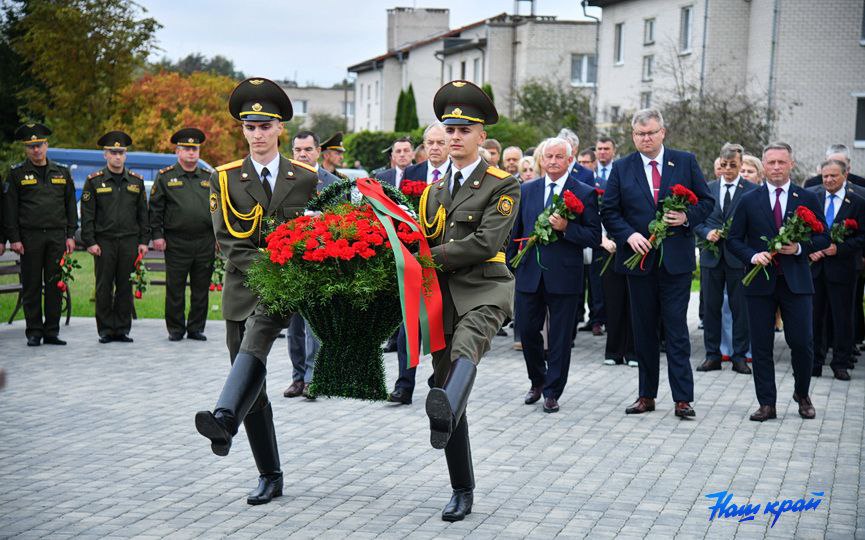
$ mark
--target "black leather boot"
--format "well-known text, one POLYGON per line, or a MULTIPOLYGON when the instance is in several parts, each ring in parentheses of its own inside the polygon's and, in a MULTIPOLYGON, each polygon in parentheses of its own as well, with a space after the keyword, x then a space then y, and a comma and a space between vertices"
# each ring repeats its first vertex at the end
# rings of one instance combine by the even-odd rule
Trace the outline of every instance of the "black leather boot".
POLYGON ((224 456, 229 453, 233 436, 237 433, 238 425, 242 422, 261 391, 265 380, 266 370, 264 363, 248 353, 240 352, 236 357, 225 383, 213 413, 209 411, 199 411, 195 417, 195 425, 199 433, 211 440, 211 448, 215 455, 224 456))
POLYGON ((451 522, 463 520, 465 516, 471 513, 473 502, 473 490, 475 486, 467 422, 465 414, 451 436, 445 450, 445 455, 453 493, 450 502, 443 508, 442 519, 451 522))
POLYGON ((451 435, 455 429, 464 413, 476 374, 476 367, 471 361, 464 357, 459 357, 452 364, 443 388, 433 388, 429 391, 426 403, 426 411, 430 420, 431 438, 431 446, 438 449, 445 448, 451 435))
POLYGON ((248 495, 247 502, 251 505, 257 505, 269 503, 274 498, 283 495, 283 475, 281 470, 271 404, 268 402, 264 408, 248 414, 244 420, 244 425, 255 462, 260 474, 258 487, 248 495))

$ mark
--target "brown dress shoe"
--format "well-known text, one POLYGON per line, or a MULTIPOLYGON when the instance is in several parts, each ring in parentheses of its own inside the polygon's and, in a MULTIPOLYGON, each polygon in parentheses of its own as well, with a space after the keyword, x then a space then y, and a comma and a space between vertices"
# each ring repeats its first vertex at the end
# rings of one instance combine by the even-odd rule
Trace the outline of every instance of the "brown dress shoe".
POLYGON ((695 416, 695 411, 688 402, 680 401, 675 403, 675 416, 682 418, 695 416))
POLYGON ((600 324, 594 324, 592 327, 592 332, 593 336, 602 336, 603 334, 602 325, 600 324))
POLYGON ((712 359, 714 360, 706 359, 701 365, 696 368, 696 371, 704 372, 718 370, 722 370, 721 360, 717 359, 712 359))
MULTIPOLYGON (((839 368, 833 368, 833 374, 836 379, 844 381, 850 381, 851 377, 847 369, 839 368)), ((48 343, 47 338, 45 338, 45 342, 48 343)))
POLYGON ((801 397, 794 393, 793 398, 799 405, 799 415, 804 419, 813 419, 816 417, 816 413, 810 399, 807 395, 801 397))
POLYGON ((750 374, 753 372, 747 364, 745 360, 740 359, 732 360, 732 370, 738 373, 745 374, 750 374))
POLYGON ((649 398, 639 397, 631 406, 626 409, 625 414, 640 414, 653 411, 655 410, 655 401, 653 398, 649 398))
POLYGON ((303 381, 294 381, 283 393, 284 397, 289 398, 293 398, 302 395, 304 389, 304 385, 303 381))
POLYGON ((528 405, 533 404, 541 398, 542 394, 542 386, 532 386, 526 395, 524 402, 528 405))
POLYGON ((757 411, 750 415, 749 420, 757 422, 763 422, 767 420, 776 418, 776 410, 775 406, 765 405, 761 405, 757 411))
POLYGON ((547 397, 544 402, 543 408, 544 412, 549 413, 554 413, 559 411, 559 405, 556 398, 551 397, 547 397))

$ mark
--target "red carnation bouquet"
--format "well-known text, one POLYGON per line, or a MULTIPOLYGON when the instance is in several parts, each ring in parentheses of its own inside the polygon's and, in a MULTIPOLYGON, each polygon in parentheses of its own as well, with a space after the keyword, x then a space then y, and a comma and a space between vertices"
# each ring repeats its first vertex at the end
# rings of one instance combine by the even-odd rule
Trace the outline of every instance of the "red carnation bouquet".
POLYGON ((60 270, 60 278, 56 285, 57 288, 62 292, 66 292, 70 282, 74 280, 73 271, 82 267, 71 255, 64 255, 60 260, 59 264, 60 270))
MULTIPOLYGON (((569 190, 564 190, 561 198, 557 195, 553 196, 552 204, 541 212, 536 221, 533 232, 530 236, 513 240, 517 242, 525 242, 517 254, 510 262, 512 268, 517 268, 528 251, 537 244, 545 245, 555 242, 558 238, 549 221, 550 215, 557 214, 566 219, 571 220, 582 214, 584 210, 584 203, 569 190)), ((538 250, 538 263, 540 266, 540 255, 538 250)))
MULTIPOLYGON (((775 257, 785 244, 809 242, 812 234, 824 232, 824 226, 810 209, 804 206, 799 206, 792 215, 785 220, 777 235, 770 240, 765 237, 760 237, 767 242, 767 249, 771 257, 775 257)), ((770 276, 763 265, 755 265, 741 281, 747 287, 752 281, 761 270, 768 280, 770 276)))
MULTIPOLYGON (((670 236, 668 223, 664 222, 663 217, 667 212, 676 211, 685 212, 688 207, 696 205, 698 201, 697 196, 689 189, 680 184, 675 184, 670 189, 670 194, 663 199, 662 209, 657 211, 655 219, 650 222, 648 229, 650 234, 649 241, 653 249, 660 249, 659 265, 663 259, 663 240, 670 236)), ((641 270, 645 270, 644 265, 648 252, 644 256, 637 252, 627 259, 624 264, 628 268, 632 270, 639 266, 641 270)))
POLYGON ((133 286, 135 299, 141 299, 149 283, 146 266, 142 263, 143 255, 139 254, 134 263, 134 270, 130 275, 130 281, 133 286))
POLYGON ((214 269, 212 273, 210 286, 209 287, 209 291, 222 291, 223 287, 225 272, 225 259, 218 255, 214 259, 214 269))
POLYGON ((833 243, 838 244, 843 243, 846 237, 858 230, 858 222, 854 219, 848 218, 839 223, 837 222, 832 225, 829 232, 830 237, 833 243))
POLYGON ((426 181, 416 180, 402 180, 400 184, 400 190, 411 202, 415 211, 418 211, 419 201, 421 196, 427 187, 426 181))

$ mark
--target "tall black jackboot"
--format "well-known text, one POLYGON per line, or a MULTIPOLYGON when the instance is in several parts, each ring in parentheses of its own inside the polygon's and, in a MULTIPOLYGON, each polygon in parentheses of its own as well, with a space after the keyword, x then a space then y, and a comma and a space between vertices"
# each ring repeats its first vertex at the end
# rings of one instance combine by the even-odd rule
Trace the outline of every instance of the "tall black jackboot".
POLYGON ((281 470, 271 404, 268 402, 264 408, 248 414, 244 420, 244 425, 255 462, 260 474, 258 487, 249 494, 247 501, 250 505, 268 504, 273 498, 282 496, 283 490, 283 475, 281 470))
POLYGON ((261 391, 265 381, 266 369, 264 363, 248 353, 240 352, 235 359, 218 400, 214 412, 200 410, 195 417, 195 425, 199 433, 211 440, 211 448, 216 455, 224 456, 229 453, 233 436, 237 433, 238 427, 245 417, 261 391))
POLYGON ((442 519, 450 522, 463 520, 465 516, 471 513, 473 502, 473 491, 475 484, 467 422, 464 414, 461 420, 453 432, 445 449, 445 455, 453 493, 450 500, 443 510, 442 519))
POLYGON ((464 357, 459 357, 452 363, 446 380, 442 388, 433 388, 429 391, 426 403, 426 411, 430 420, 431 438, 431 446, 438 449, 445 448, 451 435, 457 426, 465 410, 476 374, 477 368, 471 361, 464 357))

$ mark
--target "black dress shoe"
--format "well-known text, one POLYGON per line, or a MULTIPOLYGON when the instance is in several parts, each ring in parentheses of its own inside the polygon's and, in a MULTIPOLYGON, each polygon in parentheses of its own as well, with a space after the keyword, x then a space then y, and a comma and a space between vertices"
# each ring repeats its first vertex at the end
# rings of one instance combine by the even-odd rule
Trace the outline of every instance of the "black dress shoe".
POLYGON ((471 513, 473 502, 473 490, 469 489, 455 489, 449 502, 444 508, 442 514, 442 519, 449 522, 462 521, 466 515, 471 513))
POLYGON ((745 360, 741 359, 733 359, 732 362, 732 371, 742 374, 751 374, 752 372, 751 368, 747 364, 745 360))
POLYGON ((180 341, 184 338, 182 333, 169 333, 169 338, 168 336, 169 341, 175 342, 180 341))
POLYGON ((593 325, 589 323, 587 323, 584 325, 579 327, 578 330, 580 332, 590 332, 592 331, 592 327, 593 325))
POLYGON ((711 371, 720 370, 722 369, 721 360, 719 359, 706 359, 701 365, 696 368, 696 371, 704 372, 711 371))
POLYGON ((198 411, 195 416, 195 425, 198 432, 204 436, 211 440, 211 449, 214 454, 220 456, 227 456, 230 450, 233 436, 229 430, 219 418, 209 411, 198 411))
POLYGON ((530 405, 535 403, 541 398, 542 394, 542 386, 532 386, 529 390, 525 397, 524 402, 525 404, 530 405))
POLYGON ((675 416, 682 418, 695 416, 695 411, 688 402, 680 401, 676 402, 675 409, 675 416))
POLYGON ((814 364, 812 368, 812 377, 822 377, 822 365, 816 364, 814 364))
POLYGON ((559 405, 556 398, 551 397, 547 397, 544 402, 543 409, 545 413, 555 413, 559 411, 559 405))
POLYGON ((389 394, 388 399, 389 402, 404 404, 408 405, 412 403, 412 394, 405 389, 401 388, 396 388, 393 392, 389 394))
POLYGON ((31 336, 27 337, 27 346, 33 347, 42 345, 41 344, 41 337, 37 336, 31 336))
POLYGON ((58 345, 62 346, 67 344, 67 342, 58 338, 57 336, 47 336, 43 338, 43 343, 53 345, 58 345))
POLYGON ((106 344, 111 342, 114 340, 112 336, 100 336, 98 340, 100 344, 106 344))
POLYGON ((201 332, 187 332, 187 338, 192 340, 201 341, 207 341, 207 337, 201 332))
POLYGON ((850 381, 851 377, 849 373, 846 369, 840 368, 833 368, 833 373, 835 378, 839 380, 846 381, 850 381))
POLYGON ((283 495, 283 476, 281 474, 273 477, 264 475, 260 476, 258 487, 249 494, 246 502, 251 505, 257 505, 266 504, 272 501, 272 499, 283 495))
POLYGON ((653 398, 649 398, 639 397, 630 407, 626 408, 625 414, 640 414, 653 411, 655 410, 655 401, 653 398))
POLYGON ((763 422, 767 420, 777 418, 776 414, 776 410, 775 406, 761 405, 754 413, 750 415, 749 420, 757 422, 763 422))
POLYGON ((125 334, 120 334, 122 335, 115 336, 113 339, 114 341, 126 343, 131 343, 135 340, 132 338, 125 334))
POLYGON ((814 419, 816 416, 815 408, 813 406, 810 399, 807 395, 799 397, 795 392, 793 395, 793 400, 799 404, 798 412, 800 416, 804 419, 814 419))

